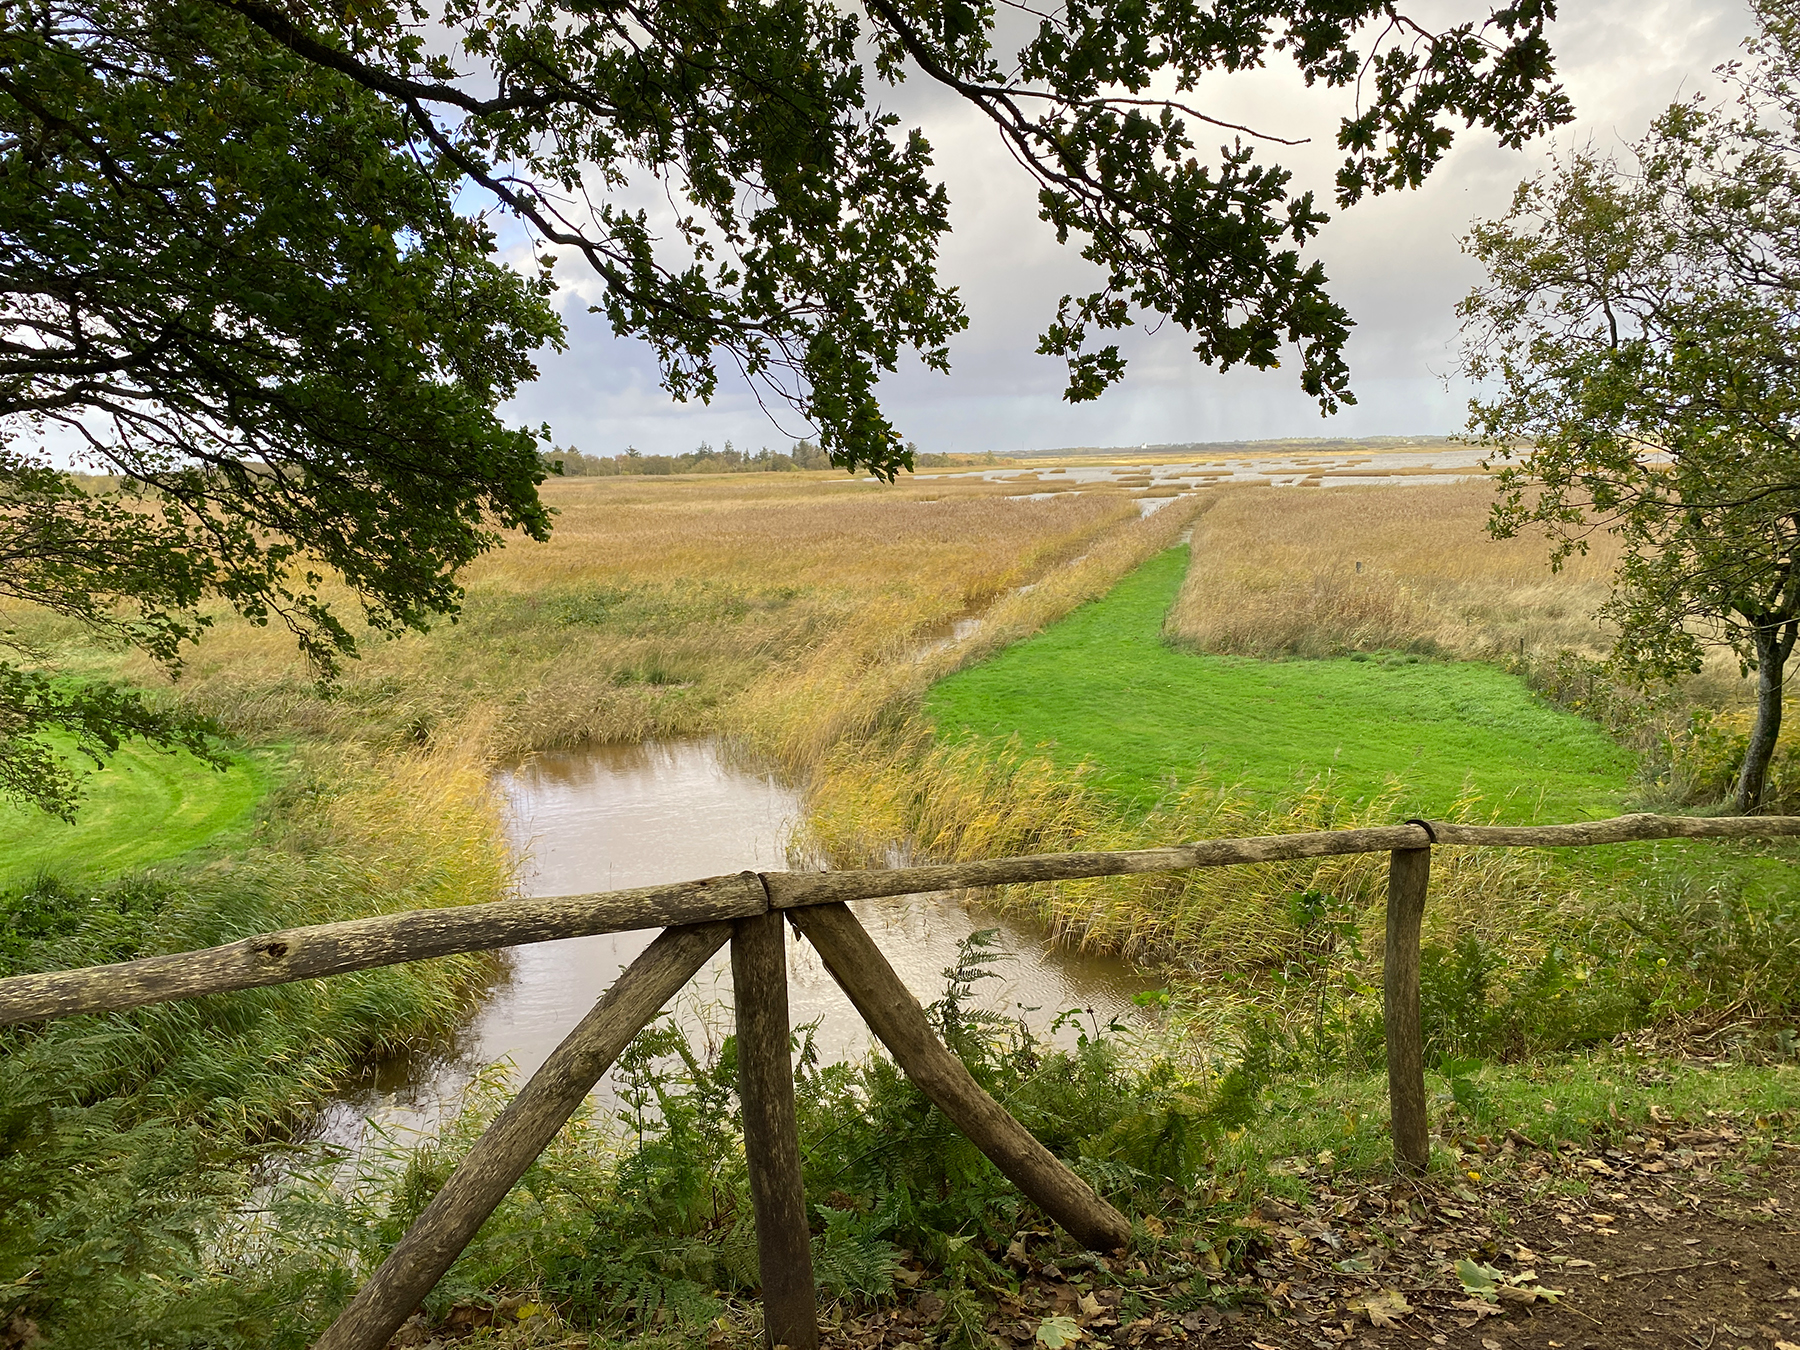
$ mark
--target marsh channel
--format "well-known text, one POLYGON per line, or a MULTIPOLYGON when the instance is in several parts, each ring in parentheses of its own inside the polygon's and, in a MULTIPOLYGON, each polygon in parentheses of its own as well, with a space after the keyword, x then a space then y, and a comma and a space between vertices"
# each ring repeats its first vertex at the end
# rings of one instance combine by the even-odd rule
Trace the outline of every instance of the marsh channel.
MULTIPOLYGON (((774 779, 733 764, 712 741, 595 746, 538 756, 499 777, 525 894, 543 896, 611 890, 751 870, 784 870, 803 808, 799 794, 774 779)), ((368 1083, 333 1100, 319 1119, 319 1138, 358 1151, 377 1136, 399 1146, 433 1133, 459 1109, 476 1078, 504 1075, 521 1084, 656 933, 641 931, 545 943, 508 950, 502 974, 450 1044, 435 1053, 398 1057, 379 1066, 368 1083)), ((976 930, 996 929, 1005 958, 974 992, 980 1005, 1025 1020, 1038 1034, 1062 1041, 1117 1019, 1128 1023, 1141 1015, 1132 997, 1156 983, 1117 959, 1053 949, 1038 931, 984 910, 959 894, 941 893, 861 901, 852 906, 910 989, 927 1005, 940 996, 961 942, 976 930)), ((873 1045, 866 1028, 809 946, 789 940, 790 1016, 795 1027, 811 1024, 819 1056, 827 1061, 861 1056, 873 1045)), ((722 951, 697 977, 670 1011, 697 1044, 730 1034, 731 981, 728 954, 722 951)), ((602 1109, 618 1100, 609 1075, 593 1094, 602 1109)))

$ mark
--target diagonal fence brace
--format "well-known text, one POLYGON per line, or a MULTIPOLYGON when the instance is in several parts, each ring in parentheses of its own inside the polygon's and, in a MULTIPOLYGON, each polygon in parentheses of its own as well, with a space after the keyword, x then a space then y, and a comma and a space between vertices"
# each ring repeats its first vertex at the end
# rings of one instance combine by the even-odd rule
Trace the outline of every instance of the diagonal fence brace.
POLYGON ((633 1039, 732 936, 731 923, 717 922, 666 929, 619 977, 496 1118, 386 1260, 314 1346, 316 1350, 381 1350, 475 1236, 477 1231, 633 1039))
POLYGON ((835 979, 908 1077, 1023 1193, 1089 1249, 1108 1252, 1131 1245, 1131 1223, 1051 1153, 977 1083, 959 1059, 934 1035, 924 1012, 865 929, 842 902, 788 910, 788 918, 813 945, 835 979))

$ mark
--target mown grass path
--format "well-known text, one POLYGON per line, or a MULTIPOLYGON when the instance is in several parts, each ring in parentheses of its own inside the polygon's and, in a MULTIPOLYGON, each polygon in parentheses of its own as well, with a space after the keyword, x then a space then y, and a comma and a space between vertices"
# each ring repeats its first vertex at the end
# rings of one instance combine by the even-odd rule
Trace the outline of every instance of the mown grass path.
POLYGON ((1505 819, 1559 821, 1614 814, 1624 805, 1633 759, 1596 725, 1537 699, 1516 677, 1477 662, 1393 664, 1348 659, 1273 661, 1194 654, 1166 644, 1161 625, 1189 564, 1185 546, 1153 558, 1102 599, 1081 607, 1056 626, 938 684, 927 699, 927 711, 943 735, 1019 736, 1026 746, 1044 745, 1059 763, 1092 762, 1100 785, 1132 804, 1147 807, 1173 777, 1185 780, 1203 768, 1260 796, 1281 796, 1316 774, 1328 773, 1340 799, 1362 800, 1401 780, 1403 814, 1443 813, 1471 788, 1505 819))
POLYGON ((248 828, 256 805, 271 783, 268 769, 254 760, 238 757, 221 773, 186 752, 164 753, 141 743, 127 743, 84 783, 84 797, 74 823, 67 823, 34 808, 0 804, 0 886, 15 883, 45 869, 88 880, 100 880, 146 864, 172 858, 248 828))

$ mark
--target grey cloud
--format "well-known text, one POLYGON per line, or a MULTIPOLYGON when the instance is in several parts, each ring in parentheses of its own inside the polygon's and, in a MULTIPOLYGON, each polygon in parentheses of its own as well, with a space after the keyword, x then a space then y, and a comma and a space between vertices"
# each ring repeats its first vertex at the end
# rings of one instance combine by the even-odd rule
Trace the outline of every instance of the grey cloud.
MULTIPOLYGON (((1550 144, 1507 153, 1477 133, 1467 133, 1422 191, 1365 202, 1333 219, 1315 249, 1357 323, 1349 353, 1360 403, 1325 421, 1286 371, 1219 374, 1200 368, 1181 330, 1134 331, 1121 343, 1132 364, 1125 383, 1095 404, 1076 407, 1061 402, 1062 366, 1034 353, 1036 337, 1062 293, 1092 288, 1096 272, 1038 223, 1030 186, 979 114, 915 80, 885 99, 905 117, 926 127, 952 198, 955 233, 944 245, 942 276, 965 295, 972 327, 952 345, 952 375, 905 368, 882 386, 887 406, 903 433, 927 449, 959 451, 1282 436, 1444 433, 1459 428, 1468 390, 1445 380, 1455 361, 1454 304, 1480 276, 1457 244, 1474 219, 1502 213, 1515 183, 1547 162, 1550 144)), ((1553 144, 1622 145, 1642 133, 1651 118, 1677 96, 1716 91, 1712 69, 1737 54, 1751 23, 1744 5, 1716 0, 1578 3, 1566 3, 1552 39, 1579 118, 1553 144)), ((674 405, 656 385, 654 365, 640 345, 614 340, 579 304, 569 306, 571 348, 542 360, 542 377, 514 406, 522 421, 550 421, 560 440, 605 453, 634 444, 647 451, 682 451, 702 440, 775 445, 796 426, 777 427, 744 388, 725 388, 710 407, 674 405)), ((1313 142, 1294 151, 1271 145, 1268 152, 1329 203, 1335 121, 1345 107, 1342 94, 1311 90, 1276 70, 1225 79, 1200 93, 1220 116, 1313 142)), ((1469 12, 1471 5, 1443 3, 1428 21, 1469 12)))

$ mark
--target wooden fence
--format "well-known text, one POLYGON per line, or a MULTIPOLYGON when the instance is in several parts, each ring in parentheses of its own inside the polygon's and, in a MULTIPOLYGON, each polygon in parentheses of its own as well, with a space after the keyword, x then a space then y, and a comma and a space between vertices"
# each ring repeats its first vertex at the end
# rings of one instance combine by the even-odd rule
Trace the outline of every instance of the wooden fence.
POLYGON ((910 1079, 1039 1207, 1091 1250, 1110 1251, 1130 1245, 1131 1222, 1077 1177, 985 1092, 934 1034, 923 1011, 845 903, 850 900, 995 885, 1250 864, 1383 851, 1391 853, 1384 958, 1384 1006, 1393 1139, 1399 1166, 1423 1170, 1429 1149, 1419 998, 1420 936, 1433 846, 1558 847, 1663 839, 1742 839, 1800 835, 1800 816, 1701 819, 1640 814, 1589 823, 1533 827, 1475 826, 1417 820, 1390 827, 1218 840, 1131 852, 1056 854, 868 871, 743 873, 666 886, 411 912, 264 934, 207 950, 0 980, 0 1025, 129 1008, 466 952, 656 926, 664 930, 619 977, 491 1124, 379 1269, 316 1344, 316 1350, 381 1350, 624 1049, 727 941, 731 946, 743 1129, 756 1222, 767 1345, 816 1350, 818 1330, 791 1070, 784 917, 812 944, 858 1011, 910 1079))

